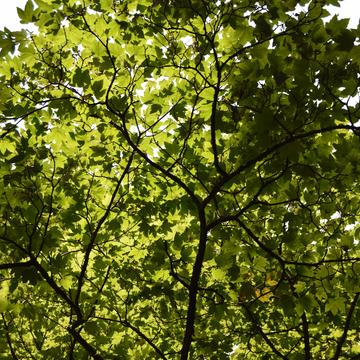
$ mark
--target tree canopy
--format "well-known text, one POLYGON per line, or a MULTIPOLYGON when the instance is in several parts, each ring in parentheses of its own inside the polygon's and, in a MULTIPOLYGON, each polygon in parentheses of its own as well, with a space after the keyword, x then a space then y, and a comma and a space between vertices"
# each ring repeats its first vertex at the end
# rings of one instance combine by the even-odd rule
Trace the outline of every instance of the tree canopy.
POLYGON ((306 359, 360 359, 360 290, 359 199, 360 151, 359 100, 360 28, 348 29, 348 20, 328 16, 327 5, 340 5, 338 0, 30 0, 18 12, 23 24, 32 23, 38 31, 14 31, 4 28, 0 33, 0 154, 0 359, 306 359))

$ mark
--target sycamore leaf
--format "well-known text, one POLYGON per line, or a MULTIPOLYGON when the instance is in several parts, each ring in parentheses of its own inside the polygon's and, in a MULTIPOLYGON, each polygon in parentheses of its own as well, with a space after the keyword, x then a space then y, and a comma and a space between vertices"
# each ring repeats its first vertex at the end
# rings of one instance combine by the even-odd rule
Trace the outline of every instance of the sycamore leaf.
POLYGON ((1 358, 68 359, 148 359, 177 357, 184 359, 304 359, 304 339, 309 339, 313 359, 329 359, 343 333, 341 356, 356 356, 359 277, 360 153, 357 92, 360 55, 357 44, 358 30, 348 28, 348 20, 327 17, 329 5, 337 5, 338 0, 234 1, 182 0, 28 1, 18 12, 21 22, 34 24, 37 32, 0 30, 0 313, 0 328, 6 336, 0 336, 1 358))

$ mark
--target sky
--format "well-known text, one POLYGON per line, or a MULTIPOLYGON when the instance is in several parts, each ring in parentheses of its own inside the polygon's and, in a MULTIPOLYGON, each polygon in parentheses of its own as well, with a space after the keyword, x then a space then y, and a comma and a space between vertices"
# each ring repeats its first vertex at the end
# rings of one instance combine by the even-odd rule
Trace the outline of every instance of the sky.
MULTIPOLYGON (((21 29, 24 25, 20 24, 18 19, 17 12, 16 8, 19 7, 23 8, 28 0, 0 0, 1 11, 0 12, 0 30, 2 30, 4 26, 12 30, 17 30, 21 29)), ((341 18, 350 18, 350 27, 356 27, 359 21, 360 17, 360 0, 343 0, 340 8, 332 7, 331 12, 338 13, 341 18)))

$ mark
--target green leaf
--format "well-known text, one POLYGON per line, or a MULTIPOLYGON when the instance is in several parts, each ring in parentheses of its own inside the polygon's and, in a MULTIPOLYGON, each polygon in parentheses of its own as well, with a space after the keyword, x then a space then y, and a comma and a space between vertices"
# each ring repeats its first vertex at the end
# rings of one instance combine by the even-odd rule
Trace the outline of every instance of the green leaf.
POLYGON ((34 12, 34 8, 33 4, 31 0, 28 0, 25 5, 25 7, 22 11, 22 9, 18 7, 17 10, 18 15, 21 20, 21 23, 26 24, 24 23, 28 23, 32 21, 33 14, 34 12))
POLYGON ((356 38, 355 34, 353 34, 353 32, 347 29, 345 29, 338 35, 337 35, 335 39, 338 44, 338 49, 344 51, 349 51, 353 48, 354 44, 354 42, 356 38))
POLYGON ((0 332, 1 358, 44 359, 98 357, 104 359, 172 358, 195 359, 304 359, 304 313, 307 321, 313 359, 331 359, 335 341, 347 332, 341 355, 355 357, 357 337, 356 304, 350 323, 347 319, 357 299, 359 274, 360 154, 357 92, 360 55, 357 45, 358 30, 348 28, 348 21, 334 17, 328 22, 326 9, 338 0, 263 1, 151 0, 46 1, 36 0, 17 10, 23 24, 33 22, 37 32, 0 30, 0 279, 0 332))
POLYGON ((87 86, 89 85, 91 81, 90 77, 89 70, 84 70, 84 72, 81 68, 77 68, 75 71, 73 78, 74 85, 77 86, 82 87, 87 86))
POLYGON ((106 89, 104 89, 103 84, 103 80, 96 80, 98 81, 94 81, 91 85, 92 89, 94 92, 95 97, 100 99, 106 92, 106 89))
POLYGON ((328 303, 325 306, 325 311, 330 311, 334 316, 338 314, 339 311, 342 312, 345 310, 345 299, 341 297, 336 297, 338 298, 330 298, 328 303))

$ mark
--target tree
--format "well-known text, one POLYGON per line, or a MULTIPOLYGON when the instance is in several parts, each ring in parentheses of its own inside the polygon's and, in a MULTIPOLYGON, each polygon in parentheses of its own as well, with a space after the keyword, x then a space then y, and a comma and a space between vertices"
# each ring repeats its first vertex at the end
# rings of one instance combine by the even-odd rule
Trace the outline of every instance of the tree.
POLYGON ((2 30, 0 39, 1 125, 1 202, 0 263, 1 359, 334 359, 359 359, 360 349, 359 275, 360 271, 359 218, 360 129, 359 125, 359 29, 347 29, 348 21, 335 17, 324 23, 327 4, 340 5, 338 0, 221 0, 215 1, 191 0, 29 0, 19 15, 24 23, 34 23, 38 32, 2 30))

